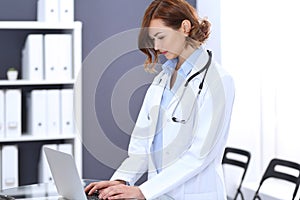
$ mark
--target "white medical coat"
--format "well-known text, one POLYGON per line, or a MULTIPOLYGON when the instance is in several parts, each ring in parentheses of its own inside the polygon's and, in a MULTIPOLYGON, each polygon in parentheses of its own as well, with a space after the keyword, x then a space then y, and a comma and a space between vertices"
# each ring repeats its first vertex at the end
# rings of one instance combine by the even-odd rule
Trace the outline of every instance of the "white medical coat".
MULTIPOLYGON (((128 150, 128 156, 114 174, 111 178, 111 180, 121 179, 127 181, 132 185, 147 171, 149 179, 139 186, 146 199, 154 199, 164 194, 166 194, 177 200, 226 200, 226 195, 221 162, 228 134, 232 109, 234 98, 234 84, 231 76, 224 71, 213 59, 208 70, 201 93, 197 98, 196 106, 192 105, 197 94, 199 85, 203 77, 203 73, 191 80, 181 100, 179 100, 184 89, 184 83, 178 90, 175 96, 171 101, 164 115, 163 126, 163 151, 162 156, 163 168, 161 172, 157 174, 151 151, 151 146, 155 135, 160 103, 164 88, 171 75, 162 71, 155 77, 145 96, 135 127, 132 133, 128 150), (184 124, 172 121, 173 114, 186 120, 191 113, 190 119, 184 124), (174 109, 178 103, 178 107, 174 114, 174 109)), ((190 74, 187 78, 202 68, 206 63, 209 57, 205 50, 198 58, 190 74)))

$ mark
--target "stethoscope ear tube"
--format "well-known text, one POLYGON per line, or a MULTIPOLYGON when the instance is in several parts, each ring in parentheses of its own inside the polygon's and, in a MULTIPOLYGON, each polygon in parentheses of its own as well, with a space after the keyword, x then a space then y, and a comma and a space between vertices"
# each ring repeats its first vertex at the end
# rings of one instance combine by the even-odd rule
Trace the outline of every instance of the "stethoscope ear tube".
POLYGON ((209 53, 209 58, 207 62, 204 67, 197 72, 190 76, 186 82, 184 86, 187 87, 188 83, 194 78, 198 75, 202 73, 205 69, 206 71, 202 80, 201 84, 199 85, 199 89, 201 89, 202 89, 204 80, 206 76, 209 66, 211 65, 212 53, 210 50, 207 50, 208 55, 209 53), (201 85, 201 88, 200 87, 201 85))

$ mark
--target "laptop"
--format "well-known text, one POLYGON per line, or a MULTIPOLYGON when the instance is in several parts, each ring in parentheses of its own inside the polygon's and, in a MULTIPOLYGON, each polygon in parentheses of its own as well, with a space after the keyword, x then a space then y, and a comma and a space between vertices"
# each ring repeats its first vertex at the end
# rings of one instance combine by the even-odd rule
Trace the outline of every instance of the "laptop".
POLYGON ((74 200, 81 200, 100 199, 95 195, 87 196, 84 190, 84 186, 81 180, 78 172, 76 166, 75 162, 71 154, 64 153, 44 146, 44 151, 51 171, 58 194, 67 199, 74 200))
MULTIPOLYGON (((57 190, 58 194, 62 196, 64 199, 75 200, 101 200, 98 198, 98 194, 88 195, 84 192, 84 185, 83 185, 77 170, 75 162, 72 155, 56 150, 46 147, 44 147, 44 151, 55 183, 57 190)), ((159 200, 174 200, 167 195, 164 195, 156 199, 159 200)), ((127 199, 138 200, 134 198, 125 198, 127 199)))

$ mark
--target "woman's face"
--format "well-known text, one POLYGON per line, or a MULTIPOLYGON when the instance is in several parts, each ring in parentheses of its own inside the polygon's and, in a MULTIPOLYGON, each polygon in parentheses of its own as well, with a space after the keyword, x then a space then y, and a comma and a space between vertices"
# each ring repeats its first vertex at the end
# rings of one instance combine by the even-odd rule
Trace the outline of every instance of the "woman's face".
POLYGON ((150 22, 149 31, 149 37, 153 40, 154 48, 154 49, 158 51, 162 54, 168 59, 172 59, 177 57, 183 53, 185 46, 186 37, 183 33, 182 27, 177 31, 169 27, 164 25, 162 20, 160 19, 154 19, 150 22))

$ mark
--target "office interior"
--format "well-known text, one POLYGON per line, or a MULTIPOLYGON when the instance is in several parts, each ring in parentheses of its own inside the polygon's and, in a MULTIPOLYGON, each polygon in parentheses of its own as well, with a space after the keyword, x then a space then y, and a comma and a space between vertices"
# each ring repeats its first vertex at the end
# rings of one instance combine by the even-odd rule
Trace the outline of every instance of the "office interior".
MULTIPOLYGON (((298 69, 300 65, 298 48, 300 44, 300 30, 298 26, 299 13, 297 9, 297 2, 292 0, 282 2, 276 1, 242 1, 232 0, 226 1, 214 0, 208 1, 188 0, 198 11, 201 17, 207 17, 212 23, 211 37, 204 46, 213 51, 214 57, 233 77, 235 83, 236 93, 231 122, 229 137, 227 146, 244 149, 251 152, 251 161, 244 181, 245 187, 259 181, 264 171, 272 158, 280 158, 300 163, 300 157, 298 152, 300 103, 298 69)), ((93 81, 89 78, 94 72, 88 68, 82 68, 82 177, 102 180, 109 179, 115 169, 125 157, 130 135, 129 132, 137 115, 148 85, 144 84, 139 87, 135 88, 130 99, 125 99, 120 116, 129 117, 120 121, 116 121, 115 112, 111 105, 111 100, 115 87, 120 79, 133 68, 140 66, 141 68, 145 58, 143 54, 136 49, 119 56, 110 63, 110 67, 105 70, 95 86, 93 81), (110 156, 102 142, 96 140, 91 137, 99 125, 111 144, 118 147, 120 154, 116 157, 110 156), (90 104, 90 99, 94 99, 96 103, 93 108, 90 104), (106 158, 100 159, 101 155, 106 158)), ((116 0, 74 0, 74 21, 82 21, 82 60, 83 64, 103 42, 108 41, 114 36, 134 29, 139 28, 144 11, 151 1, 131 0, 120 1, 116 0)), ((35 21, 37 13, 37 0, 0 0, 0 21, 35 21)), ((5 39, 7 33, 0 33, 0 79, 6 79, 6 71, 8 66, 15 66, 20 67, 21 59, 15 56, 21 47, 23 36, 17 37, 13 42, 5 39)), ((19 183, 23 185, 37 183, 37 168, 29 169, 32 163, 38 162, 39 157, 29 154, 22 158, 27 162, 23 169, 19 169, 19 183), (25 169, 30 174, 23 174, 25 169)), ((146 73, 142 70, 138 70, 139 77, 149 82, 153 76, 146 73)), ((38 151, 42 143, 32 142, 32 151, 38 151)), ((114 51, 118 46, 113 46, 107 51, 114 51)), ((232 189, 237 184, 229 182, 232 189)), ((23 144, 19 144, 19 148, 27 148, 23 144)), ((140 183, 145 180, 147 176, 143 176, 140 183)))

